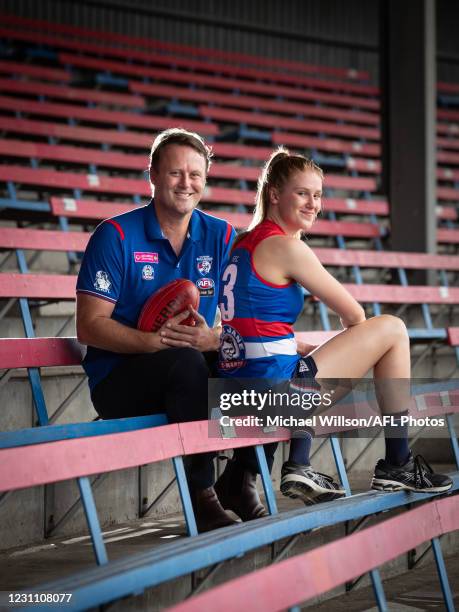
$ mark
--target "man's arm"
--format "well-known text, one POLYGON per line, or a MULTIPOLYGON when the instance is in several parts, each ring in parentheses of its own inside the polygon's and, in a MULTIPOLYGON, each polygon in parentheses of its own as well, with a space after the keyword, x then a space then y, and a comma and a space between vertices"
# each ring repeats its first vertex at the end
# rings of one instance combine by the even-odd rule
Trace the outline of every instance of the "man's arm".
MULTIPOLYGON (((114 304, 105 300, 78 292, 76 310, 76 324, 78 340, 83 344, 118 353, 152 353, 170 347, 187 347, 192 346, 187 339, 171 339, 166 343, 161 336, 161 329, 157 332, 145 332, 123 325, 110 317, 114 308, 114 304)), ((190 314, 186 311, 170 320, 176 326, 190 314)))

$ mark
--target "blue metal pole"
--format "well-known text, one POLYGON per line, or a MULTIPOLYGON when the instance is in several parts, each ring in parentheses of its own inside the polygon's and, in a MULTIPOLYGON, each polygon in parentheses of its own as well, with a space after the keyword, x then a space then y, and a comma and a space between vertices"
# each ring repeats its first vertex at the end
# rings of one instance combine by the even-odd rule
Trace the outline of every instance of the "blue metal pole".
POLYGON ((453 415, 449 413, 446 417, 448 427, 450 435, 451 443, 457 466, 459 470, 459 445, 453 421, 453 415))
POLYGON ((380 575, 379 570, 375 569, 370 572, 371 579, 374 593, 378 608, 380 612, 388 612, 388 607, 380 575))
POLYGON ((439 539, 435 536, 431 541, 436 563, 446 609, 449 612, 454 612, 455 608, 447 574, 439 539))
POLYGON ((198 532, 194 512, 192 505, 189 489, 182 457, 173 457, 173 463, 180 495, 188 531, 188 536, 196 536, 198 532))
POLYGON ((330 441, 334 457, 340 480, 346 492, 346 496, 350 496, 351 492, 346 470, 340 447, 338 438, 335 436, 330 436, 330 441))
POLYGON ((268 508, 270 515, 277 514, 278 511, 270 474, 267 464, 264 449, 262 445, 257 445, 255 448, 255 452, 260 470, 261 478, 268 508))
POLYGON ((80 477, 78 480, 78 484, 83 505, 90 533, 96 558, 97 564, 102 565, 108 563, 108 559, 106 549, 104 544, 101 530, 93 495, 88 477, 80 477))

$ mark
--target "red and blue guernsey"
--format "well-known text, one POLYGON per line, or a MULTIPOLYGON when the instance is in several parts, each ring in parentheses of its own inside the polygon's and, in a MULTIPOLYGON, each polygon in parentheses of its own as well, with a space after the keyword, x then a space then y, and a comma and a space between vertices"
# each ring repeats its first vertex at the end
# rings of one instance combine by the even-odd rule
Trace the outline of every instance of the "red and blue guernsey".
POLYGON ((272 284, 258 275, 253 262, 253 253, 260 242, 269 237, 285 234, 279 226, 270 220, 265 220, 245 236, 235 247, 223 275, 221 283, 220 304, 223 325, 219 361, 219 372, 222 377, 292 378, 299 358, 293 328, 293 324, 303 308, 304 296, 301 287, 294 281, 284 285, 272 284))
MULTIPOLYGON (((188 234, 178 257, 161 231, 153 201, 147 206, 138 208, 101 223, 92 235, 85 252, 77 282, 77 291, 111 302, 114 306, 111 318, 127 326, 135 328, 141 310, 145 302, 152 294, 169 281, 179 278, 185 278, 194 282, 200 291, 199 311, 210 327, 214 324, 219 294, 220 278, 228 262, 231 244, 235 233, 233 228, 224 221, 197 210, 193 211, 188 228, 188 234)), ((91 391, 102 380, 124 359, 125 355, 89 346, 83 365, 88 376, 91 391)))

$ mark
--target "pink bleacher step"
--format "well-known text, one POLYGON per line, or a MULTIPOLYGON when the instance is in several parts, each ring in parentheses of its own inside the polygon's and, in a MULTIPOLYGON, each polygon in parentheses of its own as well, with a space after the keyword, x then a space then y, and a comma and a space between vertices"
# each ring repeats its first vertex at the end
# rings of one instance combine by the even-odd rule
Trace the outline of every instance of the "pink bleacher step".
POLYGON ((459 140, 458 138, 446 137, 438 137, 437 140, 437 147, 448 150, 459 150, 459 140))
MULTIPOLYGON (((243 437, 224 439, 209 435, 209 421, 174 424, 116 434, 66 440, 0 450, 0 461, 2 468, 0 475, 0 491, 14 490, 133 467, 184 455, 190 455, 210 450, 218 451, 266 443, 267 435, 262 433, 260 428, 253 428, 253 436, 249 436, 243 437)), ((280 429, 269 437, 273 442, 289 439, 289 431, 280 429)))
POLYGON ((336 121, 341 120, 352 123, 378 125, 380 120, 377 114, 330 107, 324 107, 299 103, 269 99, 259 96, 252 96, 240 94, 230 95, 204 89, 192 89, 184 87, 146 83, 131 81, 129 85, 130 90, 137 94, 152 96, 156 99, 161 97, 168 98, 174 98, 201 103, 212 103, 224 106, 277 112, 288 115, 294 115, 303 114, 307 117, 315 117, 328 119, 336 121))
MULTIPOLYGON (((91 70, 110 71, 116 74, 142 79, 146 77, 169 82, 191 84, 232 91, 237 89, 244 93, 254 93, 276 97, 280 95, 292 100, 305 100, 318 101, 318 92, 277 84, 262 83, 241 79, 194 73, 184 71, 146 66, 140 66, 117 61, 100 59, 68 53, 58 53, 59 61, 64 65, 70 65, 91 70)), ((320 92, 320 99, 323 103, 327 103, 354 108, 364 108, 372 110, 379 110, 379 100, 364 97, 350 96, 336 93, 320 92)))
POLYGON ((381 154, 381 148, 379 144, 373 143, 362 143, 358 141, 348 141, 331 138, 322 139, 318 138, 312 139, 312 137, 297 133, 279 132, 274 132, 270 135, 273 145, 280 145, 291 146, 299 148, 316 148, 323 151, 334 153, 349 153, 372 157, 379 157, 381 154))
POLYGON ((269 612, 284 610, 318 596, 358 577, 419 546, 429 540, 459 529, 459 496, 452 496, 444 499, 434 500, 370 527, 262 569, 245 574, 167 609, 171 612, 198 612, 220 608, 222 601, 226 612, 237 612, 242 609, 262 610, 269 612))
POLYGON ((43 299, 66 299, 75 300, 76 276, 70 275, 48 274, 33 274, 5 273, 1 275, 0 294, 0 298, 11 297, 20 298, 43 299))
POLYGON ((459 202, 459 189, 454 188, 442 187, 437 187, 437 196, 439 200, 459 202))
POLYGON ((437 163, 453 165, 459 165, 459 154, 453 152, 438 150, 437 153, 437 163))
MULTIPOLYGON (((134 206, 126 204, 118 204, 87 200, 77 200, 70 198, 63 198, 51 197, 51 204, 53 215, 87 219, 103 219, 132 210, 134 206)), ((375 238, 380 236, 380 230, 377 225, 369 223, 354 223, 339 221, 318 220, 311 229, 309 235, 333 236, 342 235, 352 238, 375 238)), ((253 216, 249 214, 216 210, 205 210, 207 214, 226 220, 237 228, 246 228, 250 223, 253 216)))
POLYGON ((448 343, 452 346, 459 346, 459 327, 449 327, 448 329, 447 327, 448 343))
POLYGON ((459 288, 423 286, 405 286, 372 284, 360 285, 343 283, 343 285, 357 301, 365 303, 377 302, 382 303, 405 304, 420 304, 424 303, 437 304, 459 304, 459 288))
MULTIPOLYGON (((0 129, 6 132, 40 135, 46 137, 50 136, 61 139, 87 142, 99 145, 103 143, 107 144, 146 150, 151 146, 154 134, 134 131, 124 131, 92 128, 40 121, 0 116, 0 129)), ((265 162, 272 152, 272 147, 258 147, 232 143, 213 142, 212 148, 216 156, 228 158, 245 158, 265 162)), ((321 143, 320 139, 311 138, 311 147, 321 143)))
POLYGON ((8 74, 15 73, 20 74, 22 77, 27 76, 35 79, 47 81, 67 82, 71 81, 71 75, 67 70, 55 68, 49 68, 41 66, 35 66, 28 64, 10 61, 0 60, 0 73, 8 74))
POLYGON ((421 253, 412 253, 388 251, 374 251, 350 249, 333 249, 316 247, 313 251, 324 265, 335 266, 350 266, 357 265, 362 267, 379 268, 388 268, 447 270, 459 270, 459 258, 454 255, 441 255, 421 253))
POLYGON ((44 338, 6 338, 0 339, 0 369, 64 366, 75 366, 81 364, 86 348, 82 345, 73 337, 48 337, 44 338))
POLYGON ((438 91, 442 93, 459 93, 459 84, 457 83, 449 83, 442 82, 438 83, 438 91))
POLYGON ((437 230, 437 241, 441 243, 459 244, 459 229, 442 228, 437 230))
MULTIPOLYGON (((350 266, 357 265, 365 268, 389 268, 447 270, 459 270, 459 258, 456 256, 385 251, 381 252, 353 249, 317 248, 313 250, 323 264, 329 266, 350 266)), ((82 232, 20 228, 0 227, 0 249, 18 249, 60 251, 72 251, 83 252, 91 235, 89 232, 82 232)), ((71 217, 103 219, 109 216, 114 216, 136 207, 95 201, 86 201, 58 198, 51 198, 52 211, 56 215, 71 217)))
POLYGON ((459 112, 458 110, 450 109, 438 108, 437 111, 437 118, 439 119, 443 119, 449 121, 459 121, 459 112))
POLYGON ((51 197, 50 201, 52 213, 57 216, 62 216, 71 218, 88 219, 93 219, 100 220, 119 215, 139 207, 132 204, 123 204, 112 202, 103 202, 96 200, 78 200, 71 198, 63 198, 51 197))
MULTIPOLYGON (((32 157, 77 163, 86 165, 90 163, 102 166, 133 170, 144 171, 146 162, 145 155, 128 154, 62 145, 53 145, 9 139, 0 139, 0 155, 24 157, 32 157)), ((261 169, 257 167, 252 167, 233 164, 223 164, 216 162, 211 165, 209 177, 224 178, 235 180, 248 180, 256 183, 261 173, 261 169)), ((328 188, 350 189, 358 191, 375 191, 376 183, 374 179, 329 174, 326 179, 328 188)))
MULTIPOLYGON (((145 155, 129 154, 63 145, 54 145, 11 139, 0 139, 0 153, 6 156, 31 157, 87 164, 91 163, 103 166, 142 171, 145 169, 145 155)), ((388 215, 388 205, 383 201, 374 200, 370 201, 348 199, 336 200, 326 198, 326 209, 338 212, 352 212, 353 208, 356 214, 371 214, 388 215)), ((256 181, 261 173, 261 168, 231 164, 223 164, 215 162, 211 167, 209 176, 238 180, 242 179, 256 181)), ((374 179, 327 174, 326 179, 326 186, 330 188, 343 189, 349 189, 359 191, 373 191, 377 188, 374 179)), ((438 207, 437 216, 443 219, 455 220, 458 214, 453 207, 438 207)), ((437 174, 451 178, 450 171, 439 169, 437 174)))
POLYGON ((453 181, 455 182, 459 181, 459 171, 448 168, 438 168, 437 171, 437 178, 449 181, 453 181))
MULTIPOLYGON (((34 101, 5 96, 0 96, 0 109, 48 116, 59 117, 66 119, 70 117, 95 123, 122 124, 139 127, 146 129, 166 129, 176 122, 170 118, 152 115, 138 114, 120 111, 105 110, 76 105, 34 101)), ((216 124, 191 120, 180 120, 180 125, 190 130, 198 132, 204 135, 215 135, 220 132, 216 124)))
POLYGON ((58 172, 53 170, 41 169, 31 169, 26 167, 7 165, 2 165, 0 168, 0 180, 5 181, 12 181, 23 184, 38 185, 51 188, 80 189, 97 192, 103 192, 124 194, 131 195, 136 194, 147 196, 150 194, 150 186, 146 180, 134 179, 123 179, 116 177, 115 178, 90 174, 83 174, 67 172, 58 172))
POLYGON ((48 136, 60 139, 93 143, 98 144, 106 143, 104 144, 142 149, 143 151, 147 151, 151 145, 155 134, 130 131, 123 131, 112 129, 105 129, 77 126, 70 126, 66 124, 32 120, 28 119, 18 119, 10 117, 0 117, 0 129, 7 131, 44 136, 48 136))
POLYGON ((49 45, 53 47, 73 50, 79 53, 85 53, 108 57, 122 58, 126 60, 136 60, 143 63, 156 64, 167 66, 177 66, 188 71, 216 73, 256 80, 268 80, 280 83, 302 86, 367 96, 378 96, 378 89, 370 85, 341 81, 327 80, 306 76, 289 74, 283 71, 269 71, 264 69, 240 67, 234 64, 211 62, 177 55, 163 54, 140 50, 115 47, 55 36, 41 32, 29 32, 4 28, 0 28, 0 36, 10 39, 40 44, 49 45))
POLYGON ((445 134, 457 136, 459 133, 459 125, 456 123, 438 123, 437 126, 437 133, 442 135, 445 134))
POLYGON ((227 122, 238 124, 243 123, 254 126, 261 126, 272 130, 272 127, 309 133, 320 132, 341 136, 360 138, 367 138, 371 140, 379 140, 380 136, 379 130, 373 128, 313 120, 304 120, 287 118, 277 115, 273 115, 228 109, 219 107, 200 105, 199 110, 200 115, 204 118, 216 121, 227 122))
MULTIPOLYGON (((145 132, 129 131, 124 131, 76 126, 71 126, 64 124, 0 116, 0 129, 8 132, 47 137, 49 136, 66 140, 87 142, 99 145, 104 144, 140 149, 145 152, 151 145, 155 134, 145 132)), ((212 143, 212 149, 217 157, 234 158, 245 158, 265 162, 272 152, 272 147, 259 147, 230 143, 212 143)))
POLYGON ((64 231, 20 228, 0 227, 0 248, 5 249, 45 250, 54 251, 69 251, 84 252, 91 234, 88 232, 76 232, 64 231))
MULTIPOLYGON (((27 167, 10 165, 2 165, 0 169, 0 181, 12 181, 24 184, 45 186, 50 188, 81 189, 86 191, 102 193, 117 193, 131 196, 137 194, 141 196, 151 196, 151 191, 149 183, 146 179, 138 179, 111 177, 102 175, 65 172, 43 169, 31 169, 27 167)), ((253 205, 255 200, 255 192, 221 187, 207 186, 204 192, 203 201, 218 203, 253 205)))
POLYGON ((179 53, 188 56, 201 56, 205 58, 214 58, 225 59, 233 63, 238 62, 246 64, 273 66, 297 72, 316 73, 321 75, 328 74, 340 78, 355 80, 369 80, 369 72, 347 68, 343 68, 319 65, 311 65, 303 62, 277 59, 240 53, 155 40, 150 38, 136 37, 113 32, 102 31, 65 24, 33 19, 11 15, 1 14, 2 23, 43 31, 50 31, 61 34, 69 34, 80 39, 85 38, 91 40, 95 38, 100 41, 120 43, 137 48, 141 47, 179 53))
POLYGON ((40 95, 72 101, 78 101, 86 103, 90 101, 113 106, 122 106, 140 109, 144 109, 146 105, 143 97, 138 95, 101 91, 93 89, 74 88, 66 86, 59 86, 28 81, 20 81, 16 79, 10 79, 2 78, 0 81, 0 88, 3 92, 18 93, 23 93, 36 96, 40 95))
MULTIPOLYGON (((85 346, 79 343, 75 337, 39 337, 37 338, 0 338, 0 369, 5 369, 80 365, 86 350, 85 346)), ((321 344, 340 332, 308 331, 310 332, 296 332, 295 337, 310 344, 321 344)))
POLYGON ((355 158, 348 156, 346 159, 346 166, 348 170, 353 170, 360 172, 375 174, 379 175, 382 169, 381 162, 377 160, 369 160, 365 159, 355 158))
POLYGON ((437 218, 441 219, 448 220, 456 221, 459 217, 458 212, 454 206, 450 206, 436 205, 436 212, 437 218))

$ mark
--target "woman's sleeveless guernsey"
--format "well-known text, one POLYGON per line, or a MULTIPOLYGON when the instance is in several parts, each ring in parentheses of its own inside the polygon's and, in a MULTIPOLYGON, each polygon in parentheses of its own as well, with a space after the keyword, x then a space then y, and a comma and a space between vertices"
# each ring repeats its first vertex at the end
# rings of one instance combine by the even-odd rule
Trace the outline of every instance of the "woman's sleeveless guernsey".
POLYGON ((253 254, 258 244, 271 236, 285 235, 282 229, 272 221, 266 220, 249 233, 237 244, 230 257, 230 262, 224 272, 221 285, 220 304, 223 328, 219 359, 219 375, 225 377, 290 378, 293 374, 299 358, 292 326, 302 309, 304 299, 302 289, 295 281, 284 285, 276 285, 263 280, 257 273, 253 264, 253 254))

